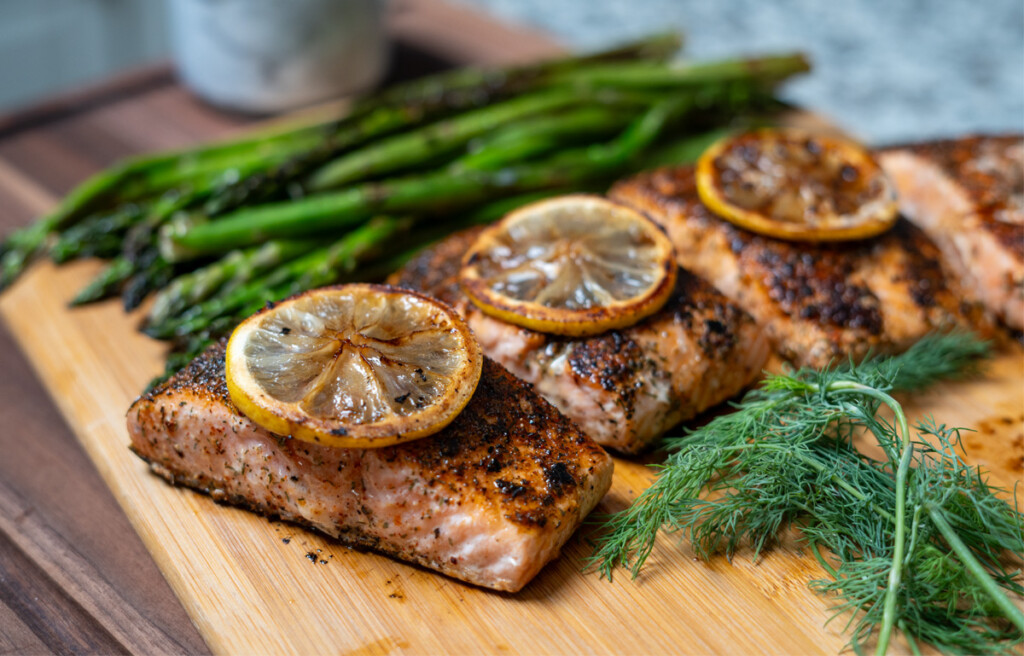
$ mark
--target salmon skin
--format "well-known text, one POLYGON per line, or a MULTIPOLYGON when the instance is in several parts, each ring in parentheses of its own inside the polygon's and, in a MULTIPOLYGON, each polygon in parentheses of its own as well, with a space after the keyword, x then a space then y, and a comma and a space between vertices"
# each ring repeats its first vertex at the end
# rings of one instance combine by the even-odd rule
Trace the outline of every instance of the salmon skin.
POLYGON ((1024 330, 1024 136, 1018 135, 976 136, 887 148, 878 153, 879 162, 897 187, 901 212, 928 235, 940 248, 948 266, 960 279, 965 290, 985 304, 988 310, 1008 326, 1018 331, 1024 330))
POLYGON ((585 433, 602 445, 626 453, 638 453, 651 445, 664 431, 737 394, 759 374, 769 353, 767 341, 750 316, 703 281, 681 269, 671 297, 662 309, 636 325, 590 337, 561 337, 522 328, 483 314, 462 292, 457 282, 463 256, 479 234, 479 228, 457 233, 418 255, 388 280, 390 284, 422 292, 448 303, 463 315, 474 332, 485 354, 501 363, 577 423, 585 433))
POLYGON ((868 352, 889 353, 902 351, 930 332, 972 328, 990 336, 993 325, 979 302, 966 300, 957 280, 947 279, 938 248, 918 229, 902 219, 887 233, 869 240, 828 244, 814 244, 777 240, 740 229, 711 212, 698 198, 693 166, 679 166, 643 173, 615 185, 610 192, 612 198, 641 210, 665 229, 676 249, 680 265, 709 281, 722 293, 750 313, 764 329, 778 355, 798 366, 819 368, 850 358, 861 360, 868 352))
POLYGON ((387 448, 362 450, 325 447, 270 433, 247 418, 231 403, 224 377, 224 343, 212 347, 166 383, 135 401, 127 415, 132 450, 168 481, 201 490, 217 500, 316 529, 352 546, 372 549, 486 588, 513 592, 522 588, 551 560, 610 487, 613 464, 607 454, 558 411, 496 363, 485 358, 481 379, 472 400, 450 425, 434 436, 387 448))

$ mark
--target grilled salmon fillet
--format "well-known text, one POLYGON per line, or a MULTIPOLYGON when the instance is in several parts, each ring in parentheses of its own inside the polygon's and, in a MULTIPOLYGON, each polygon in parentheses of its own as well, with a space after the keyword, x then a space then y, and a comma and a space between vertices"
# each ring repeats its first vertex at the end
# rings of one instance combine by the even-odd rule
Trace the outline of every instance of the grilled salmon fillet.
POLYGON ((947 280, 937 247, 919 230, 904 220, 882 236, 867 241, 832 244, 797 243, 767 238, 738 228, 714 215, 698 198, 692 165, 645 172, 615 185, 609 195, 646 213, 669 233, 681 265, 712 283, 717 289, 753 315, 766 332, 776 352, 796 365, 819 368, 849 357, 860 359, 869 352, 899 352, 928 333, 974 326, 986 334, 992 329, 980 304, 964 300, 958 282, 947 280))
POLYGON ((897 187, 901 212, 929 236, 940 248, 948 266, 959 276, 966 291, 983 302, 989 310, 1011 328, 1024 331, 1024 135, 978 136, 891 148, 878 152, 878 160, 897 187))
POLYGON ((353 546, 374 549, 483 587, 517 592, 550 561, 610 486, 613 465, 608 455, 565 417, 499 365, 486 358, 476 394, 457 418, 438 435, 392 447, 366 450, 331 448, 272 434, 242 415, 229 399, 224 374, 224 344, 214 346, 162 386, 136 400, 127 416, 132 450, 149 463, 153 471, 171 482, 202 490, 216 499, 314 528, 353 546))
POLYGON ((693 275, 681 270, 672 296, 661 310, 634 326, 591 337, 560 337, 522 328, 483 314, 461 291, 456 281, 463 256, 475 239, 480 229, 471 229, 456 234, 426 250, 389 278, 388 283, 426 293, 450 304, 465 317, 485 353, 534 386, 535 390, 579 425, 583 431, 600 444, 627 453, 641 452, 667 429, 738 393, 760 372, 769 352, 768 344, 750 316, 693 275))

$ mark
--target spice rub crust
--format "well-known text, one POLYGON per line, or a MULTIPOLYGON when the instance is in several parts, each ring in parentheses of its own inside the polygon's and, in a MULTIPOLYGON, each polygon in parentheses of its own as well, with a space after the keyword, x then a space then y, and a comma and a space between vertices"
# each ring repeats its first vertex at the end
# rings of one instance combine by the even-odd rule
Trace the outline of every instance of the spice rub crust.
POLYGON ((137 400, 128 412, 132 449, 168 481, 199 489, 222 501, 315 528, 355 546, 374 549, 485 587, 512 591, 520 589, 551 559, 610 486, 612 463, 607 454, 561 414, 494 361, 485 359, 483 374, 473 399, 451 424, 435 436, 387 448, 369 450, 329 448, 270 433, 251 422, 232 405, 224 381, 224 343, 213 346, 168 382, 137 400))
POLYGON ((1013 330, 1024 331, 1024 135, 977 136, 892 147, 878 152, 879 161, 896 186, 901 210, 909 220, 924 231, 941 249, 945 266, 954 273, 966 293, 982 302, 990 312, 1013 330))
POLYGON ((980 304, 964 299, 957 281, 947 279, 937 247, 918 229, 903 219, 884 235, 863 241, 815 244, 778 240, 742 230, 713 214, 699 199, 692 165, 648 171, 614 185, 610 195, 645 212, 665 229, 675 245, 680 265, 695 272, 755 317, 765 330, 778 354, 797 365, 821 368, 836 360, 864 357, 869 352, 900 352, 929 332, 975 327, 987 334, 992 326, 980 304))
POLYGON ((419 254, 389 278, 388 283, 422 292, 444 301, 463 314, 487 354, 530 383, 545 398, 579 424, 585 433, 603 445, 627 453, 641 452, 668 429, 735 395, 758 375, 768 355, 767 341, 750 316, 706 283, 685 270, 679 269, 676 284, 664 307, 638 324, 589 337, 568 337, 551 335, 516 326, 486 315, 468 300, 457 284, 462 259, 481 229, 475 228, 455 234, 419 254))

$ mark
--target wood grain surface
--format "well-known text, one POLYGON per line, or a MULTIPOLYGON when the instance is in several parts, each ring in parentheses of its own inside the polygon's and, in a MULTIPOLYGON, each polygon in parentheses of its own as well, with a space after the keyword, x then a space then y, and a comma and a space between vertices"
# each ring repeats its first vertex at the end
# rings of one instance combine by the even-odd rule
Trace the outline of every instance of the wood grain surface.
MULTIPOLYGON (((0 322, 0 505, 0 654, 134 653, 203 654, 210 651, 105 483, 50 398, 63 392, 44 389, 4 322, 0 322)), ((223 136, 252 122, 255 118, 224 113, 198 102, 175 83, 171 66, 164 64, 130 72, 0 117, 0 236, 34 219, 83 178, 124 156, 223 136)), ((413 77, 456 64, 516 58, 527 59, 558 51, 552 41, 538 34, 497 23, 489 17, 430 0, 392 1, 391 31, 395 38, 392 80, 413 77)))
MULTIPOLYGON (((27 375, 25 361, 3 344, 0 417, 5 455, 0 468, 0 652, 158 652, 387 654, 392 653, 724 653, 837 654, 845 645, 841 620, 827 625, 830 601, 807 590, 806 581, 823 575, 814 559, 783 545, 755 564, 747 555, 703 564, 669 538, 661 539, 641 579, 619 576, 611 583, 581 572, 590 529, 571 539, 562 556, 517 596, 488 592, 382 556, 353 551, 317 534, 216 504, 204 496, 165 484, 128 451, 124 411, 149 379, 162 369, 163 347, 134 331, 137 316, 126 317, 114 302, 70 311, 66 303, 99 265, 81 262, 59 268, 41 262, 0 299, 0 311, 13 337, 38 375, 42 389, 27 375), (84 449, 84 455, 39 398, 44 387, 84 449), (185 608, 174 605, 153 561, 185 608)), ((219 136, 247 122, 204 106, 170 83, 12 133, 0 143, 0 214, 5 226, 28 221, 87 175, 129 153, 178 146, 219 136)), ((1010 345, 980 380, 941 387, 911 400, 909 414, 932 413, 942 421, 978 428, 964 438, 971 460, 992 470, 993 481, 1008 486, 1020 478, 1024 459, 1024 350, 1010 345)), ((495 25, 471 13, 427 0, 399 4, 394 30, 417 49, 438 44, 439 60, 497 61, 535 57, 555 50, 547 39, 495 25)), ((654 478, 644 462, 617 459, 614 487, 598 511, 620 510, 654 478)))

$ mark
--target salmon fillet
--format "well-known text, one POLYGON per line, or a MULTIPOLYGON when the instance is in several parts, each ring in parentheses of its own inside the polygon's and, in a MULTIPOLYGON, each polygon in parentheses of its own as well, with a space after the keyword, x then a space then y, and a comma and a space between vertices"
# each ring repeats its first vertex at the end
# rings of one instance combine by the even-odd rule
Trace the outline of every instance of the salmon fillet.
POLYGON ((879 161, 896 186, 901 210, 906 217, 925 232, 941 249, 947 264, 960 278, 965 291, 982 301, 991 312, 1011 328, 1024 331, 1024 138, 1020 135, 979 136, 890 148, 877 153, 879 161))
POLYGON ((224 378, 224 344, 212 347, 165 384, 135 401, 127 416, 132 450, 168 481, 201 490, 218 500, 317 529, 350 545, 376 550, 484 587, 517 592, 550 561, 609 488, 613 464, 607 454, 547 402, 493 361, 485 359, 482 376, 472 400, 451 424, 435 436, 392 447, 366 450, 331 448, 272 434, 242 415, 231 402, 224 378))
POLYGON ((480 229, 471 229, 454 235, 420 254, 389 279, 390 284, 423 292, 450 304, 465 317, 486 355, 497 360, 517 376, 532 384, 535 390, 574 421, 599 444, 627 453, 641 452, 667 429, 737 394, 759 374, 768 354, 768 344, 751 317, 696 277, 681 270, 672 296, 660 311, 634 326, 587 338, 555 336, 522 328, 485 315, 463 295, 456 281, 463 255, 473 242, 480 229))
POLYGON ((680 265, 711 282, 717 289, 754 316, 781 357, 797 365, 820 368, 840 359, 861 359, 869 352, 900 352, 929 332, 974 327, 988 335, 992 328, 980 304, 964 300, 958 282, 947 280, 937 247, 919 230, 902 219, 890 232, 870 240, 837 244, 808 244, 771 239, 737 228, 713 214, 698 198, 692 165, 650 171, 616 184, 609 195, 646 213, 666 230, 675 247, 680 265))

